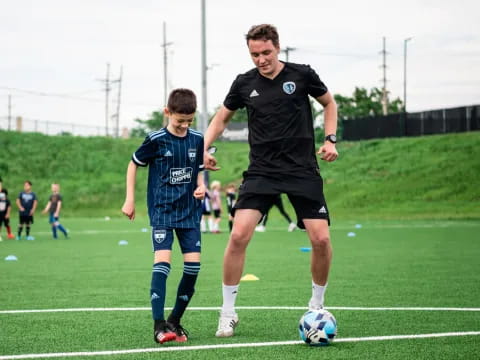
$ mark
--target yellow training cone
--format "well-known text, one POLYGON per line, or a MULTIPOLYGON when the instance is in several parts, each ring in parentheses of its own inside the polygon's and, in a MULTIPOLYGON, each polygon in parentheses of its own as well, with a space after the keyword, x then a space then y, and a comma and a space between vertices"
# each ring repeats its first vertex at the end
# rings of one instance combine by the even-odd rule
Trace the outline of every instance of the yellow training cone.
POLYGON ((258 281, 259 279, 258 277, 252 274, 248 274, 244 275, 241 279, 241 281, 258 281))

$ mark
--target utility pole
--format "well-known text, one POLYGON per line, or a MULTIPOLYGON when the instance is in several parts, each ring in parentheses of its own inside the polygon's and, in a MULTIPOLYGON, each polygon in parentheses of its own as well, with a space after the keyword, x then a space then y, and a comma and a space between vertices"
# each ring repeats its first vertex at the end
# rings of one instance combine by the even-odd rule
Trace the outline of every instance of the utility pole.
POLYGON ((11 96, 9 93, 8 98, 8 129, 10 132, 11 128, 11 96))
MULTIPOLYGON (((167 50, 168 46, 172 45, 174 43, 172 42, 167 42, 166 27, 166 23, 164 20, 163 25, 163 42, 161 45, 163 48, 163 55, 164 85, 164 97, 163 106, 165 107, 167 106, 168 96, 167 84, 168 82, 167 68, 168 64, 167 50)), ((166 120, 164 117, 163 121, 163 125, 166 126, 166 120)))
POLYGON ((380 66, 383 68, 383 75, 382 84, 383 82, 382 91, 382 99, 381 101, 382 105, 383 115, 387 115, 388 113, 388 93, 387 88, 386 67, 387 69, 386 61, 386 57, 387 53, 386 48, 386 39, 387 38, 383 37, 383 49, 380 53, 382 54, 383 62, 384 63, 380 66))
POLYGON ((107 63, 106 79, 101 79, 97 80, 105 83, 105 89, 104 87, 105 95, 105 136, 109 135, 108 127, 109 119, 109 92, 111 91, 110 82, 110 63, 107 63))
POLYGON ((286 48, 281 50, 282 53, 285 53, 286 57, 286 62, 289 62, 289 54, 291 50, 292 52, 298 49, 293 47, 288 47, 288 45, 286 48))
POLYGON ((119 123, 120 113, 121 93, 122 82, 123 70, 123 64, 120 69, 120 75, 118 80, 118 89, 117 100, 117 104, 116 117, 115 115, 116 121, 116 129, 115 133, 117 138, 120 136, 119 131, 119 123))
POLYGON ((206 0, 202 0, 201 3, 201 74, 202 96, 202 110, 199 129, 202 133, 207 129, 208 121, 207 92, 207 72, 206 45, 206 0))
POLYGON ((413 38, 411 37, 404 39, 404 82, 403 87, 404 85, 403 108, 404 112, 408 111, 407 110, 406 105, 407 107, 407 43, 413 38))

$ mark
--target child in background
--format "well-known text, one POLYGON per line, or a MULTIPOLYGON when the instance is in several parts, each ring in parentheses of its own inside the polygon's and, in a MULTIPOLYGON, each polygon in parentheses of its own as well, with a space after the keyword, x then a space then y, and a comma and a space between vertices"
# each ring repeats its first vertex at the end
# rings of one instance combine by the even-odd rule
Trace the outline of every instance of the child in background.
POLYGON ((26 229, 26 240, 34 240, 34 237, 30 235, 30 228, 34 221, 34 214, 38 203, 36 195, 32 190, 32 182, 27 180, 24 184, 24 191, 20 193, 17 199, 16 198, 16 203, 19 209, 19 225, 18 229, 17 240, 20 240, 23 228, 24 226, 26 229))
POLYGON ((44 214, 49 212, 49 223, 51 224, 53 236, 54 239, 57 239, 57 229, 61 231, 67 239, 68 235, 66 229, 60 224, 59 219, 60 211, 62 207, 62 197, 59 192, 60 188, 59 184, 51 184, 52 193, 47 204, 45 208, 42 212, 44 214))
POLYGON ((233 226, 234 212, 233 210, 235 205, 236 199, 236 192, 235 185, 233 184, 229 184, 226 189, 226 200, 228 216, 229 224, 229 230, 231 233, 233 226))
POLYGON ((211 233, 220 233, 219 225, 221 218, 221 183, 216 180, 211 183, 210 190, 211 205, 213 212, 214 219, 213 222, 213 229, 211 229, 211 233))

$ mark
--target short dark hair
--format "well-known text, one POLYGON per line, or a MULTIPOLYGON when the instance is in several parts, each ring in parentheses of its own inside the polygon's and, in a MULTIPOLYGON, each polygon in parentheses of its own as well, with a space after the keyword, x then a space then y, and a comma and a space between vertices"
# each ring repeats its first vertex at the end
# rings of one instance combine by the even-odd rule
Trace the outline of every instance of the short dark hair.
POLYGON ((191 114, 196 112, 197 105, 196 96, 192 90, 183 88, 179 88, 172 91, 169 96, 167 106, 168 110, 172 113, 185 114, 191 114))
POLYGON ((275 47, 279 47, 279 36, 276 27, 270 24, 262 24, 258 25, 253 25, 246 35, 247 46, 249 40, 262 40, 266 41, 271 40, 275 47))
POLYGON ((23 183, 27 183, 31 186, 32 186, 32 182, 29 180, 27 180, 23 183))

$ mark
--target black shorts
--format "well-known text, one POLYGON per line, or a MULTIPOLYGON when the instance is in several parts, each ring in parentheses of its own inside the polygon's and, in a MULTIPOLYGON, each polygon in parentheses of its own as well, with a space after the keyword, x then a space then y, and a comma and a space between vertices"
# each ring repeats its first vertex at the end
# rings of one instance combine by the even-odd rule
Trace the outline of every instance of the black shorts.
POLYGON ((19 223, 21 224, 25 224, 29 225, 34 223, 34 219, 33 216, 25 215, 20 215, 19 218, 19 223))
POLYGON ((214 209, 213 212, 214 218, 220 218, 221 216, 221 210, 219 209, 214 209))
POLYGON ((0 227, 4 224, 5 226, 9 226, 9 220, 10 220, 9 218, 5 218, 5 216, 4 215, 0 215, 0 227))
POLYGON ((313 174, 310 176, 301 177, 287 176, 271 177, 255 175, 250 176, 245 175, 242 185, 240 187, 238 200, 235 205, 235 209, 254 209, 259 210, 262 214, 266 214, 273 205, 276 200, 278 195, 283 193, 287 195, 295 210, 297 218, 297 224, 300 228, 304 229, 303 219, 323 219, 327 220, 330 226, 330 219, 328 209, 323 192, 323 181, 320 175, 313 174))

